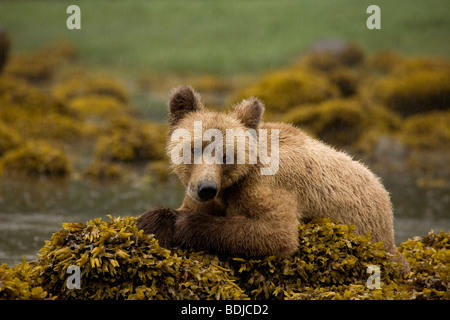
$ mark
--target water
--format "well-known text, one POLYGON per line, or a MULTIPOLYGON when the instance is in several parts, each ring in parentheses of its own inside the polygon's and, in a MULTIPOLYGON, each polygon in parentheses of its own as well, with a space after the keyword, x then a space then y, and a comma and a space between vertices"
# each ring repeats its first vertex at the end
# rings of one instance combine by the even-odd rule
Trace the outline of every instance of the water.
POLYGON ((0 181, 0 263, 7 263, 11 265, 21 262, 24 256, 27 261, 36 259, 36 253, 43 247, 45 240, 49 240, 54 232, 60 230, 63 222, 84 222, 100 217, 109 222, 108 214, 115 216, 138 216, 150 208, 161 205, 175 208, 179 207, 184 196, 184 190, 180 184, 174 181, 164 184, 143 180, 138 180, 132 182, 107 185, 83 181, 58 182, 40 181, 0 181))
MULTIPOLYGON (((0 182, 0 263, 17 264, 25 257, 28 261, 36 259, 36 254, 54 232, 60 230, 62 222, 84 222, 99 217, 109 220, 105 215, 122 216, 138 216, 153 206, 165 206, 176 208, 180 205, 184 195, 184 190, 180 184, 174 181, 164 184, 139 179, 132 182, 108 185, 97 184, 84 181, 56 182, 42 181, 10 181, 4 180, 0 182)), ((406 241, 410 237, 426 235, 431 229, 450 231, 450 188, 449 184, 435 188, 424 189, 416 186, 415 179, 402 173, 394 174, 384 174, 383 183, 390 192, 395 209, 396 244, 406 241)))
POLYGON ((395 236, 397 245, 416 236, 426 236, 431 229, 438 233, 441 229, 446 232, 450 232, 450 178, 441 178, 446 183, 440 186, 425 188, 417 186, 417 178, 404 172, 381 174, 384 185, 391 195, 391 199, 394 207, 394 222, 395 236))

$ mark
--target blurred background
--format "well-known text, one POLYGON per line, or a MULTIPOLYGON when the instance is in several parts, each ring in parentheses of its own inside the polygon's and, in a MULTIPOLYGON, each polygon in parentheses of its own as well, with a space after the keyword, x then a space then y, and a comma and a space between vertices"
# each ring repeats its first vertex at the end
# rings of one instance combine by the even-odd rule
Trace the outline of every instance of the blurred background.
POLYGON ((76 1, 81 11, 81 29, 69 30, 66 25, 70 1, 38 1, 0 1, 0 263, 16 264, 24 258, 34 260, 39 250, 63 222, 81 222, 108 215, 137 216, 153 206, 179 207, 184 196, 184 189, 170 171, 164 149, 166 138, 167 101, 170 89, 180 84, 189 84, 202 94, 206 106, 225 111, 233 104, 249 96, 259 96, 266 104, 265 121, 283 121, 296 124, 313 136, 349 153, 365 163, 379 175, 390 192, 395 210, 396 244, 431 231, 450 230, 450 22, 450 2, 445 0, 375 1, 226 1, 76 1), (366 7, 377 4, 381 10, 381 30, 368 30, 366 7))

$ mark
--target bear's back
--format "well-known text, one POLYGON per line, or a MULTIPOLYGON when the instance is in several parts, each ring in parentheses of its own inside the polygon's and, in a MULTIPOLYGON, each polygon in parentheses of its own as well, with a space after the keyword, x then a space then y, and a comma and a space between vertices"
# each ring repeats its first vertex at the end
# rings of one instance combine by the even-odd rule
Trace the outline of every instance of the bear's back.
POLYGON ((260 128, 269 130, 279 129, 279 169, 276 174, 265 179, 270 184, 274 187, 281 187, 288 192, 295 192, 299 205, 298 218, 327 217, 332 212, 341 212, 341 217, 348 222, 359 224, 360 221, 355 221, 351 216, 369 213, 392 216, 392 209, 389 195, 377 177, 365 166, 361 163, 352 159, 349 155, 309 136, 300 129, 289 124, 283 123, 261 123, 260 128), (364 213, 360 211, 361 206, 367 208, 364 213))

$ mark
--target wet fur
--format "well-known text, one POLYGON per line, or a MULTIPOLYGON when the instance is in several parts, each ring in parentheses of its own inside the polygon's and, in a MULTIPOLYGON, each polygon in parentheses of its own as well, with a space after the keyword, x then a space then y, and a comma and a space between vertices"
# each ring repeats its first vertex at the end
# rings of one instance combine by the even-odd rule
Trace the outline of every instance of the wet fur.
MULTIPOLYGON (((279 151, 280 165, 277 174, 264 176, 260 174, 261 164, 251 165, 247 164, 233 165, 180 164, 173 167, 174 171, 191 194, 196 192, 195 187, 200 180, 211 179, 217 182, 220 191, 212 201, 198 202, 187 194, 180 208, 176 210, 160 207, 148 211, 138 219, 138 227, 149 233, 153 233, 163 246, 190 248, 221 254, 252 257, 275 255, 288 258, 298 249, 298 225, 301 220, 317 217, 329 217, 344 224, 355 224, 357 234, 369 234, 374 242, 383 241, 387 251, 393 255, 398 254, 394 243, 393 212, 389 195, 379 180, 369 169, 346 154, 310 137, 298 128, 284 123, 265 123, 260 120, 265 108, 257 98, 246 99, 228 114, 208 111, 204 108, 199 95, 190 88, 182 86, 173 91, 169 103, 171 117, 169 123, 171 132, 177 128, 192 130, 194 120, 202 120, 203 129, 216 128, 223 131, 227 128, 258 128, 279 130, 279 151)), ((403 263, 403 272, 409 271, 406 260, 401 255, 397 258, 403 263)), ((169 140, 168 152, 174 145, 169 140)))

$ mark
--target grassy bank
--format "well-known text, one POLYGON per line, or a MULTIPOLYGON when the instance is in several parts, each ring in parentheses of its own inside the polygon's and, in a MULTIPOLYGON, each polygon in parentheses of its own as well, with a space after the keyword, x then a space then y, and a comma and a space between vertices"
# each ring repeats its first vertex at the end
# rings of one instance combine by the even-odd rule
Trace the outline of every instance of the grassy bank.
POLYGON ((57 38, 66 38, 80 49, 82 63, 101 68, 140 75, 151 72, 216 73, 227 75, 255 73, 282 66, 294 59, 312 43, 322 37, 342 37, 356 42, 369 52, 388 49, 407 54, 448 55, 450 51, 450 43, 448 33, 450 22, 447 18, 450 2, 443 0, 430 1, 418 0, 405 2, 380 0, 375 3, 381 7, 381 30, 370 30, 366 29, 367 7, 373 2, 348 0, 337 1, 327 0, 320 1, 300 1, 152 1, 76 1, 81 9, 81 30, 70 30, 66 29, 67 9, 71 1, 46 1, 2 2, 0 6, 0 24, 14 37, 14 48, 19 51, 34 49, 57 38))

